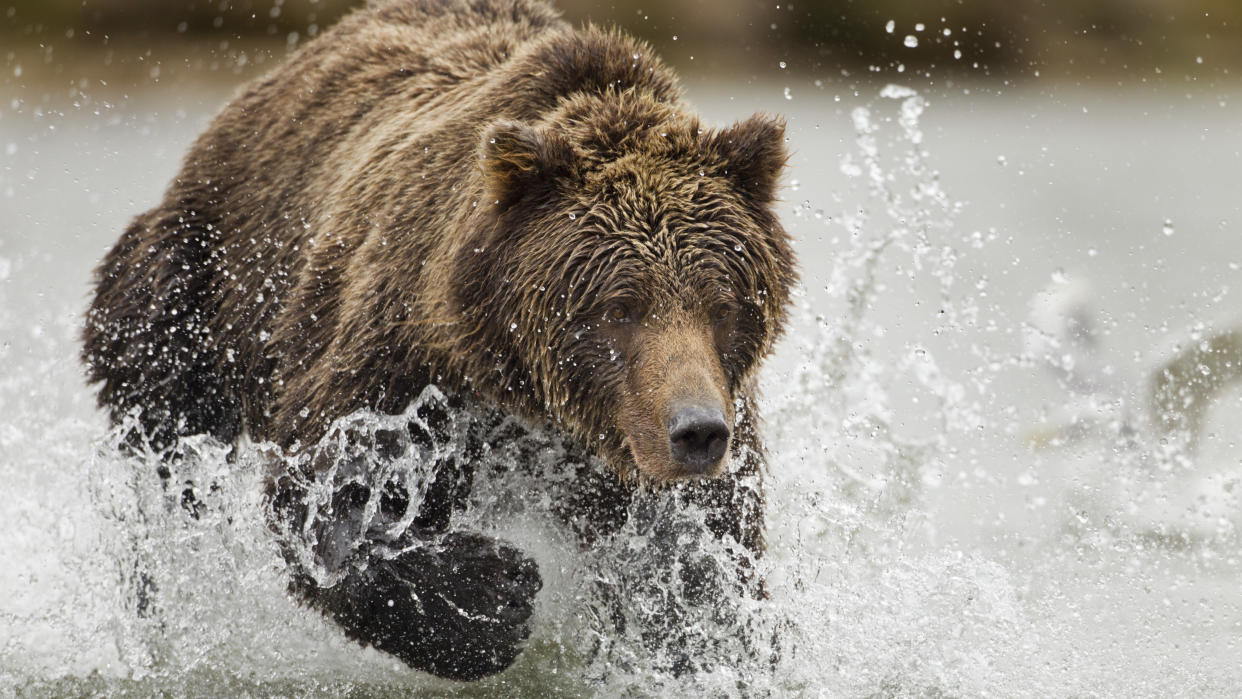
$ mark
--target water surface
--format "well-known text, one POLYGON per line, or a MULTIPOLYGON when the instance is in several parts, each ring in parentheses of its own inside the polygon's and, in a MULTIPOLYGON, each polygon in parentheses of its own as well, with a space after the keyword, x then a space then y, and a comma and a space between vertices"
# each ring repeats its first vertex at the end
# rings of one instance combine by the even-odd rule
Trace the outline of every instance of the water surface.
MULTIPOLYGON (((765 373, 765 413, 771 457, 767 604, 739 613, 770 636, 780 653, 729 661, 693 678, 671 676, 632 639, 612 639, 611 661, 587 656, 598 625, 582 615, 584 582, 625 562, 627 547, 578 557, 538 511, 486 501, 513 518, 506 536, 535 552, 546 578, 531 646, 511 671, 474 687, 438 682, 349 642, 330 624, 286 596, 281 559, 261 519, 254 453, 230 461, 206 442, 192 468, 222 485, 210 516, 195 524, 165 506, 158 478, 121 454, 82 377, 76 339, 91 269, 133 215, 157 201, 182 152, 227 96, 216 89, 191 94, 15 91, 0 97, 0 536, 0 692, 57 695, 384 695, 418 690, 483 695, 706 693, 849 696, 1233 696, 1242 690, 1239 538, 1242 394, 1231 388, 1216 396, 1194 453, 1152 429, 1146 397, 1153 370, 1175 353, 1241 323, 1242 239, 1236 174, 1242 171, 1242 91, 1039 86, 1008 90, 956 88, 921 93, 878 85, 792 88, 693 86, 691 99, 721 124, 757 109, 787 113, 793 157, 780 209, 798 244, 804 288, 788 337, 765 373), (138 558, 163 572, 161 613, 152 619, 134 614, 131 583, 138 558), (1081 312, 1094 324, 1089 347, 1056 335, 1068 315, 1081 312)), ((724 638, 729 627, 702 627, 724 638)))

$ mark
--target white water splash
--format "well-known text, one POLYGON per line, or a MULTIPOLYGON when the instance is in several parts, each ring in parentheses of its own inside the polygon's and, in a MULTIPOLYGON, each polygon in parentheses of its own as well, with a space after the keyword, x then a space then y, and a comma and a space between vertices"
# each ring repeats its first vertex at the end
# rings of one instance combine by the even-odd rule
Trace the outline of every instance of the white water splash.
MULTIPOLYGON (((697 611, 661 543, 702 526, 699 512, 674 499, 646 499, 640 513, 609 545, 582 552, 550 509, 564 452, 556 437, 517 424, 521 437, 497 441, 480 466, 496 476, 481 480, 458 524, 503 537, 536 557, 544 577, 531 642, 512 670, 473 686, 439 682, 345 639, 335 626, 288 597, 284 561, 263 515, 262 474, 275 452, 265 445, 248 445, 234 454, 208 439, 189 440, 170 483, 192 482, 204 506, 197 520, 186 515, 179 488, 165 488, 154 460, 124 456, 116 449, 123 431, 104 428, 76 374, 75 314, 29 329, 10 298, 0 304, 0 361, 19 343, 21 370, 0 376, 0 406, 17 417, 0 424, 0 561, 0 694, 393 695, 416 692, 475 696, 623 695, 1015 696, 1229 694, 1239 686, 1237 609, 1200 603, 1238 580, 1237 534, 1211 527, 1211 536, 1185 539, 1186 524, 1154 532, 1118 516, 1171 498, 1169 485, 1191 462, 1151 458, 1162 446, 1128 438, 1117 412, 1105 411, 1088 448, 1071 456, 1022 452, 1017 484, 1032 493, 1016 506, 999 501, 978 519, 1046 511, 1049 528, 1008 534, 987 545, 962 545, 940 532, 933 507, 949 491, 974 492, 1008 477, 975 443, 1021 430, 995 394, 1006 373, 1037 377, 1056 344, 1037 350, 974 345, 974 335, 991 321, 983 292, 963 268, 986 239, 956 228, 960 207, 941 188, 920 122, 930 104, 914 90, 891 85, 851 114, 857 142, 841 167, 859 184, 846 209, 815 220, 838 243, 832 259, 802 262, 829 267, 825 293, 803 293, 789 334, 801 357, 795 376, 769 378, 764 409, 772 467, 768 506, 768 554, 760 564, 770 599, 728 599, 723 617, 697 611), (678 636, 705 666, 690 676, 670 672, 680 650, 642 638, 649 610, 673 609, 684 621, 678 636), (894 342, 891 308, 916 308, 923 323, 913 338, 894 342), (625 595, 625 631, 619 631, 601 585, 625 595), (151 580, 152 615, 136 613, 144 574, 151 580), (1117 481, 1141 485, 1141 494, 1117 496, 1117 481), (1207 638, 1188 631, 1214 623, 1225 631, 1207 638), (1168 481, 1152 477, 1171 462, 1168 481)), ((429 460, 456 449, 457 430, 429 447, 402 443, 398 459, 344 452, 336 474, 345 479, 417 481, 429 460)), ((401 416, 353 415, 337 427, 372 434, 403 430, 420 406, 401 416)), ((1227 519, 1238 514, 1224 475, 1189 505, 1227 519)), ((709 567, 728 559, 729 551, 694 536, 690 560, 709 567)), ((409 523, 383 521, 372 507, 357 532, 409 523)))

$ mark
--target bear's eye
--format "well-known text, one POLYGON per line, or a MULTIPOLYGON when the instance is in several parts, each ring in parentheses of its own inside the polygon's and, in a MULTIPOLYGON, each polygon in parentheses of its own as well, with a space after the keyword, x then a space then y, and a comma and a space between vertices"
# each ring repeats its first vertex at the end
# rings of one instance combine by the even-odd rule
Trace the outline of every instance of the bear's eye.
POLYGON ((733 308, 731 304, 721 302, 715 305, 711 308, 710 315, 712 322, 718 324, 726 322, 733 316, 733 308))
POLYGON ((616 323, 622 323, 629 322, 632 318, 631 310, 626 304, 618 302, 609 306, 605 313, 606 318, 610 321, 616 323))

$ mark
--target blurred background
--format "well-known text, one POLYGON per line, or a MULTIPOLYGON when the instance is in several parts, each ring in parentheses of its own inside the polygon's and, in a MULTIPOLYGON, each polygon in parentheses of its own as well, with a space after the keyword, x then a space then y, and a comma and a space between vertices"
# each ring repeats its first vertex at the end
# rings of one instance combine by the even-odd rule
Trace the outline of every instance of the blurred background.
MULTIPOLYGON (((774 75, 783 60, 790 71, 900 71, 928 76, 1027 79, 1042 77, 1081 79, 1194 80, 1213 75, 1228 75, 1242 64, 1242 4, 1233 0, 1056 0, 1023 3, 1006 0, 766 0, 680 0, 604 2, 564 0, 555 3, 569 19, 621 25, 654 44, 675 68, 691 75, 722 71, 760 79, 774 75)), ((98 72, 119 80, 175 80, 222 71, 245 74, 262 70, 267 63, 334 22, 361 0, 9 0, 0 3, 0 43, 10 68, 20 64, 24 80, 98 72)))

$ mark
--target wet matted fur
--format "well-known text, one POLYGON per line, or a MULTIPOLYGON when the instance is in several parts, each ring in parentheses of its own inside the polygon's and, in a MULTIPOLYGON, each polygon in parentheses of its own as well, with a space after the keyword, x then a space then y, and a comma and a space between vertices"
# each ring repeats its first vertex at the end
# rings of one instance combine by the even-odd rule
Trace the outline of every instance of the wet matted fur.
MULTIPOLYGON (((348 16, 231 101, 194 145, 160 205, 137 218, 99 266, 82 355, 114 420, 137 411, 147 444, 166 451, 183 435, 209 433, 229 443, 246 432, 297 454, 315 443, 334 420, 364 408, 398 414, 429 384, 560 431, 607 463, 612 475, 582 474, 594 494, 562 507, 567 518, 610 528, 636 484, 706 476, 677 486, 709 509, 709 528, 757 556, 762 552, 762 449, 756 429, 754 372, 781 331, 795 268, 788 238, 770 208, 785 155, 782 122, 758 115, 723 130, 706 128, 684 102, 671 72, 638 40, 597 27, 572 28, 536 0, 379 0, 348 16), (688 402, 721 407, 733 458, 689 474, 668 454, 670 411, 688 402)), ((295 568, 295 589, 339 621, 352 636, 436 674, 468 680, 507 668, 520 648, 539 577, 529 560, 511 546, 449 529, 447 501, 434 490, 424 507, 445 511, 412 532, 408 555, 374 564, 328 590, 295 568), (499 609, 476 622, 450 618, 448 609, 390 609, 394 585, 445 591, 461 609, 499 609)), ((297 488, 272 473, 273 518, 282 531, 302 531, 297 488)))

